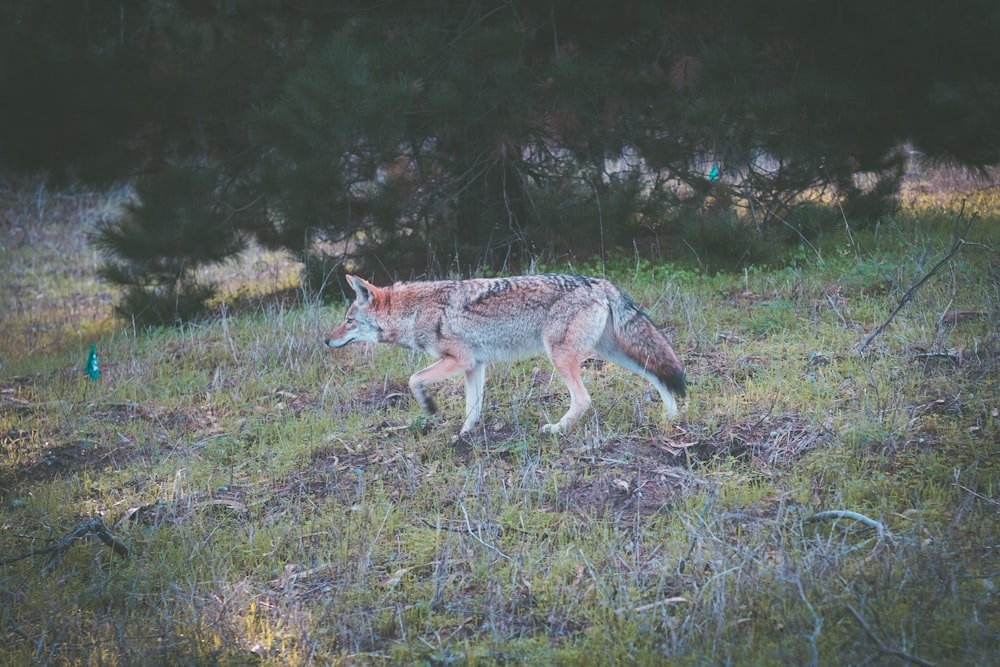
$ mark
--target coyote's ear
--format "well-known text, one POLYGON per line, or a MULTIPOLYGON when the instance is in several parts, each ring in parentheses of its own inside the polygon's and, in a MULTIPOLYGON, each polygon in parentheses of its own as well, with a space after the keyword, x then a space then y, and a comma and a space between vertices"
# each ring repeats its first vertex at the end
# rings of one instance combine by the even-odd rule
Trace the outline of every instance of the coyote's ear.
POLYGON ((356 300, 362 303, 367 303, 371 301, 375 287, 363 279, 349 274, 345 276, 348 283, 356 293, 356 300))

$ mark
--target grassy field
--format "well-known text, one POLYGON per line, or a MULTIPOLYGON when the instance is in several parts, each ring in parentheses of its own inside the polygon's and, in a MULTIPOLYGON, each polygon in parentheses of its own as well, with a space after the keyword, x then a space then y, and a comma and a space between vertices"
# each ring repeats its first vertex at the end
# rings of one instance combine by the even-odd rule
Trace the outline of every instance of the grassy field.
MULTIPOLYGON (((1000 194, 992 187, 942 198, 935 187, 914 187, 902 214, 873 226, 847 224, 775 265, 708 277, 684 262, 619 261, 545 268, 607 275, 668 330, 688 368, 690 393, 678 422, 664 424, 655 391, 618 367, 591 362, 584 373, 595 405, 568 437, 538 436, 538 426, 563 412, 569 397, 545 359, 489 369, 483 429, 470 441, 457 441, 465 396, 458 380, 435 387, 441 412, 432 423, 421 418, 404 381, 425 359, 393 348, 324 349, 319 341, 341 318, 344 308, 240 298, 219 304, 215 318, 175 330, 139 331, 110 317, 113 296, 94 278, 98 259, 85 240, 97 217, 115 212, 123 194, 53 193, 20 185, 4 189, 0 364, 0 665, 638 664, 993 665, 1000 642, 1000 194), (859 346, 952 246, 956 219, 969 242, 936 272, 862 352, 859 346), (92 382, 83 370, 90 344, 95 343, 103 377, 92 382)), ((229 273, 242 285, 287 286, 287 268, 265 256, 229 273)))

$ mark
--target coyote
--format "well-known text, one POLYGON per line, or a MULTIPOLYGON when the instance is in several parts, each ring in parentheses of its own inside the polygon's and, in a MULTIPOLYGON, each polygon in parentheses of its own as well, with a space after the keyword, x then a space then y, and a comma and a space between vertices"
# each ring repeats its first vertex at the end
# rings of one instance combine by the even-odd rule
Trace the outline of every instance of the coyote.
POLYGON ((541 427, 542 433, 560 433, 570 430, 592 403, 581 377, 581 363, 592 355, 608 360, 649 380, 661 395, 668 418, 677 415, 676 396, 685 396, 685 376, 683 365, 667 339, 625 293, 606 280, 575 275, 544 275, 456 281, 404 282, 381 288, 351 274, 345 278, 357 294, 343 321, 324 342, 333 349, 357 342, 384 342, 426 352, 437 360, 409 377, 409 386, 418 403, 431 415, 437 410, 424 385, 460 374, 465 374, 466 410, 460 434, 468 434, 478 422, 482 408, 486 365, 491 362, 507 361, 546 354, 570 391, 571 406, 558 422, 541 427))

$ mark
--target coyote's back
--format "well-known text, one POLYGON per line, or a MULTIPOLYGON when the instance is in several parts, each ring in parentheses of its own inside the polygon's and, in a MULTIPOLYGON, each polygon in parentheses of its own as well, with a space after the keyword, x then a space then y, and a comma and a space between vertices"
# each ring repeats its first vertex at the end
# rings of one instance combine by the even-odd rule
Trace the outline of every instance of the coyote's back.
POLYGON ((661 395, 668 418, 677 415, 676 396, 685 396, 684 366, 664 335, 625 293, 606 280, 572 275, 546 275, 476 280, 398 283, 382 289, 354 276, 346 276, 356 295, 343 323, 330 334, 325 343, 335 348, 356 342, 384 342, 427 352, 437 361, 411 376, 408 384, 421 406, 431 414, 436 408, 424 385, 459 374, 466 376, 466 418, 460 432, 469 433, 481 415, 486 364, 546 354, 570 391, 571 407, 556 424, 543 425, 542 432, 562 432, 572 427, 592 402, 580 376, 581 362, 596 355, 647 378, 661 395))

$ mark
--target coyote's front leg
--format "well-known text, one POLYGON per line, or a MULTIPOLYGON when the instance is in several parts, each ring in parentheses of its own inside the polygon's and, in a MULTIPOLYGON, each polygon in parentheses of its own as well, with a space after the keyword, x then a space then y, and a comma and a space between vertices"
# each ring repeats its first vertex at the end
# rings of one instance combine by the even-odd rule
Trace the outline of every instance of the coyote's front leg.
POLYGON ((466 417, 460 432, 460 436, 469 433, 480 419, 483 402, 486 364, 479 362, 466 372, 466 383, 465 387, 466 403, 466 417))
MULTIPOLYGON (((436 406, 433 400, 428 394, 425 387, 427 383, 443 380, 462 373, 466 373, 467 381, 467 401, 468 399, 469 377, 476 374, 477 367, 468 362, 452 356, 446 356, 411 376, 408 383, 412 393, 418 403, 428 414, 433 415, 436 411, 436 406)), ((469 415, 469 407, 467 404, 467 416, 466 423, 463 427, 463 433, 478 420, 479 412, 478 406, 474 415, 469 415), (470 416, 475 417, 470 424, 470 416)), ((476 404, 481 405, 483 373, 480 367, 479 374, 479 386, 478 393, 480 397, 476 404)))

